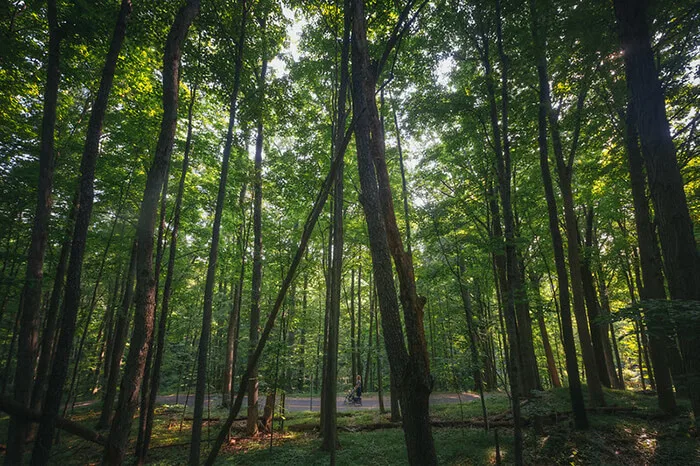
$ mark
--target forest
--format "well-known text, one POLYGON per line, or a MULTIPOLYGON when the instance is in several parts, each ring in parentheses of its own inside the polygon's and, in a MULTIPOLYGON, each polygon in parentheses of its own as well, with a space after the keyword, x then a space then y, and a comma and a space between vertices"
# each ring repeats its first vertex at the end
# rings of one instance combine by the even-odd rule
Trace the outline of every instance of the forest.
POLYGON ((400 465, 688 465, 700 462, 700 0, 96 0, 0 0, 0 451, 5 465, 141 464, 400 465))

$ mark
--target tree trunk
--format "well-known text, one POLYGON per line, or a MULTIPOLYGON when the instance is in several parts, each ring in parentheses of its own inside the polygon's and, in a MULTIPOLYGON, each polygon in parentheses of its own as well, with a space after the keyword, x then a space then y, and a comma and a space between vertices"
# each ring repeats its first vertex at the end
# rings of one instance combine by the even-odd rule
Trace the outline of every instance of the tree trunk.
MULTIPOLYGON (((331 452, 331 463, 335 464, 335 451, 338 446, 336 411, 339 331, 340 311, 340 294, 342 283, 342 275, 344 236, 343 222, 344 202, 344 157, 345 149, 343 142, 345 135, 347 117, 346 104, 348 95, 349 75, 350 21, 351 21, 350 0, 344 0, 343 21, 343 38, 340 56, 340 77, 332 147, 334 159, 338 161, 338 166, 334 181, 334 195, 332 237, 332 250, 328 273, 329 298, 327 331, 326 360, 324 364, 323 382, 322 429, 322 449, 331 452)), ((354 347, 355 342, 353 340, 353 371, 356 371, 354 347)), ((352 279, 354 283, 354 270, 352 279)))
POLYGON ((570 305, 569 286, 564 253, 562 236, 559 228, 558 213, 550 171, 549 164, 547 134, 547 116, 551 102, 546 56, 546 36, 540 34, 540 25, 538 20, 541 14, 538 10, 536 0, 529 0, 531 27, 536 53, 539 91, 538 126, 538 140, 540 167, 547 206, 549 227, 552 240, 559 295, 559 307, 561 314, 562 340, 564 349, 566 366, 569 383, 569 389, 575 426, 579 429, 587 429, 589 425, 584 403, 579 372, 577 355, 574 337, 570 305))
MULTIPOLYGON (((615 0, 614 4, 622 47, 629 92, 637 121, 643 156, 645 161, 650 191, 659 227, 659 233, 670 295, 671 299, 700 300, 700 258, 695 240, 681 175, 666 113, 664 97, 650 42, 650 35, 647 24, 646 3, 627 0, 615 0)), ((696 426, 700 425, 700 355, 697 350, 697 339, 700 334, 700 319, 682 319, 678 326, 678 332, 687 372, 688 388, 695 417, 696 426)))
POLYGON ((572 143, 572 151, 567 162, 565 161, 559 127, 558 117, 551 106, 551 99, 547 102, 548 116, 557 168, 559 185, 562 195, 564 208, 565 226, 567 234, 567 250, 569 262, 574 309, 589 393, 591 398, 591 403, 598 406, 605 406, 605 401, 588 324, 585 306, 583 280, 581 270, 581 252, 577 241, 578 229, 571 182, 573 155, 578 142, 578 131, 583 107, 589 84, 584 80, 578 97, 576 126, 572 143))
MULTIPOLYGON (((640 290, 641 300, 665 300, 666 296, 662 268, 651 220, 645 186, 643 160, 639 149, 636 116, 633 102, 628 102, 625 125, 625 145, 630 176, 630 182, 634 205, 635 221, 638 243, 643 286, 640 290)), ((662 310, 654 312, 647 311, 646 321, 650 331, 651 357, 653 361, 659 407, 666 413, 675 414, 677 409, 667 357, 666 345, 664 341, 664 333, 668 333, 670 327, 667 314, 662 310)))
POLYGON ((222 402, 222 407, 229 407, 231 401, 233 384, 233 378, 235 374, 235 365, 237 354, 238 337, 240 326, 240 315, 242 295, 242 289, 245 275, 246 253, 246 228, 245 199, 247 187, 244 182, 239 195, 239 208, 241 216, 236 239, 237 244, 240 255, 240 265, 239 272, 232 285, 233 290, 232 305, 227 332, 227 339, 223 379, 222 402))
MULTIPOLYGON (((261 287, 262 267, 262 167, 263 131, 262 115, 258 115, 258 121, 255 156, 254 203, 253 222, 254 244, 252 278, 250 329, 249 334, 249 360, 253 359, 253 353, 259 341, 261 287)), ((256 366, 248 379, 248 394, 247 435, 252 436, 258 432, 258 370, 256 366)), ((259 93, 263 93, 263 84, 267 61, 263 59, 262 77, 259 93)))
POLYGON ((588 313, 588 317, 591 339, 598 369, 598 374, 602 384, 608 388, 612 388, 614 377, 611 358, 609 361, 605 351, 604 339, 607 334, 606 329, 607 325, 600 324, 600 310, 591 267, 592 230, 593 226, 593 209, 586 209, 586 221, 585 242, 582 246, 581 269, 581 275, 585 302, 588 313))
MULTIPOLYGON (((198 465, 201 447, 202 421, 204 408, 204 400, 207 383, 207 361, 211 336, 211 330, 214 288, 220 236, 220 228, 225 199, 230 157, 233 144, 233 133, 238 105, 238 95, 240 87, 246 20, 248 11, 246 3, 242 2, 241 22, 234 75, 233 91, 231 97, 228 128, 224 150, 213 224, 204 295, 204 304, 201 334, 199 346, 192 432, 189 459, 189 464, 198 465)), ((258 160, 261 156, 262 146, 262 116, 259 116, 258 131, 256 150, 256 176, 258 176, 259 164, 258 160)), ((264 85, 267 66, 266 58, 263 59, 260 83, 260 95, 258 103, 261 113, 264 99, 264 85)), ((259 207, 258 193, 256 189, 256 211, 259 207)))
POLYGON ((384 138, 375 99, 376 81, 382 62, 371 68, 366 33, 364 2, 360 0, 354 3, 352 52, 353 80, 353 106, 356 117, 355 134, 360 181, 362 192, 361 199, 368 228, 374 273, 376 280, 386 346, 392 372, 399 388, 405 440, 410 464, 433 465, 437 461, 428 414, 428 402, 433 383, 430 375, 429 361, 423 327, 423 310, 425 299, 417 295, 411 256, 405 253, 397 225, 386 164, 384 138), (391 264, 392 255, 398 272, 408 347, 404 344, 402 327, 398 308, 391 264))
MULTIPOLYGON (((14 384, 14 400, 28 409, 31 401, 35 362, 38 349, 39 328, 41 324, 41 293, 44 259, 48 237, 48 229, 52 204, 51 196, 55 163, 54 146, 58 93, 58 86, 60 78, 59 60, 60 56, 60 44, 63 34, 58 25, 56 0, 49 0, 47 10, 49 33, 47 75, 44 93, 44 105, 40 138, 39 163, 39 172, 37 200, 27 260, 25 279, 22 291, 21 305, 18 310, 19 322, 19 333, 17 359, 14 384)), ((5 465, 18 464, 22 462, 26 435, 29 424, 26 418, 11 415, 8 431, 7 451, 5 458, 5 465)))
POLYGON ((140 388, 151 334, 153 330, 153 317, 155 306, 155 280, 153 268, 153 240, 159 196, 166 177, 173 146, 177 122, 180 61, 184 41, 193 19, 199 12, 199 0, 188 0, 186 4, 179 10, 166 40, 163 64, 163 104, 164 110, 159 137, 153 162, 148 174, 137 227, 137 276, 135 296, 134 331, 132 335, 129 351, 120 390, 118 406, 102 460, 108 464, 119 464, 123 462, 133 416, 138 404, 138 395, 140 388))
POLYGON ((544 308, 540 292, 540 277, 531 275, 531 288, 534 290, 537 304, 536 309, 537 321, 541 337, 547 363, 548 373, 553 387, 557 388, 561 388, 561 383, 557 369, 548 334, 544 317, 544 308))
POLYGON ((45 397, 55 348, 61 298, 63 292, 74 224, 78 201, 78 194, 75 193, 66 225, 65 237, 61 249, 46 317, 46 322, 42 337, 40 354, 36 378, 33 389, 31 403, 31 410, 40 411, 45 397))
POLYGON ((119 379, 120 367, 128 331, 130 318, 130 309, 133 301, 134 287, 134 282, 136 278, 136 240, 133 245, 127 273, 124 278, 123 298, 119 310, 114 328, 113 345, 111 351, 111 357, 108 362, 109 368, 103 400, 103 404, 100 418, 97 426, 98 430, 105 429, 110 425, 113 412, 115 398, 117 391, 117 386, 119 379))
MULTIPOLYGON (((342 282, 343 239, 343 184, 344 164, 341 162, 337 175, 334 192, 334 221, 333 228, 332 261, 329 271, 330 275, 330 301, 328 323, 328 337, 326 353, 326 360, 323 386, 325 390, 324 403, 322 407, 323 418, 323 427, 321 431, 322 439, 321 449, 331 452, 333 459, 338 444, 336 415, 337 377, 340 307, 340 293, 342 282)), ((336 139, 344 134, 345 122, 345 104, 347 84, 347 33, 345 33, 343 50, 344 86, 341 90, 338 102, 338 118, 336 128, 336 139)), ((353 350, 353 364, 356 362, 353 350)), ((354 282, 354 269, 352 278, 354 282)), ((352 370, 356 370, 355 364, 352 370)))
POLYGON ((241 383, 236 394, 236 398, 229 411, 229 415, 219 431, 205 463, 206 466, 211 466, 216 460, 219 451, 228 435, 232 425, 239 413, 248 387, 248 381, 251 377, 257 365, 265 345, 272 331, 277 316, 306 249, 312 232, 323 209, 338 171, 340 162, 349 142, 350 131, 347 131, 341 145, 337 147, 335 152, 336 156, 331 163, 328 175, 325 179, 311 210, 305 222, 299 244, 279 290, 258 343, 249 360, 246 369, 241 378, 241 383))
MULTIPOLYGON (((58 348, 51 375, 47 397, 43 412, 44 416, 40 425, 31 463, 42 464, 48 462, 55 424, 55 417, 58 411, 68 367, 68 359, 73 342, 76 319, 80 304, 82 267, 86 240, 93 206, 95 169, 99 151, 99 145, 110 93, 119 55, 126 33, 126 26, 132 9, 130 0, 122 0, 121 6, 101 77, 99 90, 90 117, 81 164, 80 192, 67 275, 66 287, 58 348)), ((95 307, 95 295, 91 303, 91 312, 95 307)), ((95 287, 99 284, 100 271, 95 287)))

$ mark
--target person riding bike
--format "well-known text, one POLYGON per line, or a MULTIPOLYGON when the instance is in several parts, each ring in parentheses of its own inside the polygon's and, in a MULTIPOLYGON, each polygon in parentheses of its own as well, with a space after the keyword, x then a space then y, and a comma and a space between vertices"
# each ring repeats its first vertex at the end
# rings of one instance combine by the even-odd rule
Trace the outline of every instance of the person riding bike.
POLYGON ((361 401, 362 391, 362 380, 360 375, 357 375, 356 379, 356 383, 353 389, 354 395, 353 399, 354 403, 359 404, 361 404, 362 400, 361 401))

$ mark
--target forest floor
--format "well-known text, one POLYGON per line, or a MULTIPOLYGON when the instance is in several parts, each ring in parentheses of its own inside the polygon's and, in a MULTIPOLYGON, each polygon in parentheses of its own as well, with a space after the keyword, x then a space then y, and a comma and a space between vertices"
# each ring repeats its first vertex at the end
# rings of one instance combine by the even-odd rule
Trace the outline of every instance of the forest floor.
MULTIPOLYGON (((526 465, 700 465, 700 443, 693 428, 687 400, 680 400, 681 416, 665 418, 658 410, 655 396, 627 391, 606 391, 608 408, 589 410, 591 429, 585 432, 573 430, 570 418, 567 389, 539 392, 534 399, 523 403, 526 465)), ((438 460, 442 465, 496 465, 496 434, 503 464, 511 464, 512 432, 508 398, 504 393, 489 393, 485 399, 492 429, 487 433, 483 428, 482 408, 478 397, 462 397, 462 403, 451 398, 431 405, 431 418, 438 460)), ((230 442, 220 452, 218 464, 304 466, 329 464, 328 453, 321 451, 318 430, 319 414, 315 407, 313 411, 291 411, 275 421, 271 450, 269 434, 261 434, 253 438, 246 438, 243 433, 245 421, 236 421, 230 442)), ((338 421, 340 448, 337 454, 337 465, 407 465, 405 445, 400 424, 390 422, 389 415, 366 406, 338 412, 338 421)), ((162 404, 157 407, 152 444, 148 464, 161 465, 186 464, 191 423, 191 408, 186 409, 182 404, 162 404)), ((62 432, 60 443, 53 448, 52 464, 63 465, 98 464, 102 448, 62 432)), ((202 450, 206 455, 207 444, 214 439, 227 412, 213 403, 205 413, 202 450)), ((98 405, 76 407, 71 419, 93 427, 99 416, 98 405)), ((6 439, 8 419, 4 412, 0 418, 0 439, 6 439)), ((129 450, 133 452, 137 423, 135 419, 129 450)), ((297 398, 290 396, 288 402, 297 398)))

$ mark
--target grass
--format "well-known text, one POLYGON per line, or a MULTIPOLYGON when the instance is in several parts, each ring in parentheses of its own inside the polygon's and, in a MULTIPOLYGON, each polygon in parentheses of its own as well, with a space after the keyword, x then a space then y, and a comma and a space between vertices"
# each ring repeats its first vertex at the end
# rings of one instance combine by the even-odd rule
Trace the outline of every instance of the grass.
MULTIPOLYGON (((537 435, 532 427, 525 428, 525 460, 528 465, 683 465, 700 464, 700 445, 692 429, 687 400, 680 400, 681 416, 668 419, 660 415, 654 396, 631 392, 606 391, 607 405, 631 408, 635 410, 612 413, 588 413, 591 427, 587 432, 574 431, 569 418, 560 415, 559 422, 546 425, 537 435)), ((315 429, 319 421, 319 411, 288 412, 284 420, 285 431, 278 434, 279 422, 275 422, 273 449, 269 450, 269 435, 249 439, 242 436, 243 422, 235 423, 232 442, 220 451, 218 465, 329 465, 329 454, 320 450, 320 440, 315 429)), ((399 427, 371 431, 349 432, 354 428, 372 424, 389 423, 389 418, 375 410, 364 409, 338 412, 340 448, 337 453, 337 465, 405 465, 407 461, 403 432, 399 427)), ((488 434, 478 428, 434 428, 433 432, 439 464, 444 465, 482 465, 495 464, 495 444, 493 431, 488 434)), ((182 421, 183 406, 179 405, 158 406, 148 464, 161 465, 186 464, 191 421, 182 421)), ((54 447, 52 463, 64 465, 93 464, 100 462, 101 448, 62 432, 60 443, 54 447)), ((523 415, 527 417, 569 412, 570 408, 567 389, 558 389, 537 394, 536 398, 523 405, 523 415)), ((431 419, 441 421, 455 421, 481 418, 481 405, 478 401, 431 406, 431 419)), ((212 421, 204 424, 202 451, 208 451, 207 439, 214 439, 227 410, 211 408, 212 421)), ((508 397, 501 393, 487 394, 486 402, 490 417, 508 411, 508 397)), ((504 464, 511 464, 512 429, 498 428, 499 442, 504 464)), ((89 426, 94 425, 99 415, 98 406, 77 408, 72 418, 89 426)), ((0 439, 6 438, 8 419, 4 415, 0 420, 0 439)), ((133 424, 129 453, 133 451, 137 420, 133 424)))

